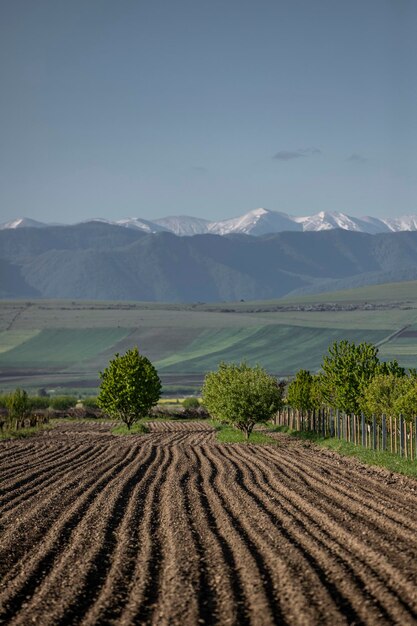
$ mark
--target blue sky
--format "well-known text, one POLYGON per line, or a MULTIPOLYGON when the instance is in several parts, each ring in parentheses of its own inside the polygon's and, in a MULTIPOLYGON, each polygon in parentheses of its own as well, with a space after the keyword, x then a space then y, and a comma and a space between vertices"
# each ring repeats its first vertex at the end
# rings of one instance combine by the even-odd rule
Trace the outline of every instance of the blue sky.
POLYGON ((21 215, 44 221, 72 222, 98 216, 114 220, 134 215, 149 219, 170 215, 186 214, 214 219, 232 217, 261 206, 298 215, 324 210, 359 215, 392 216, 417 212, 417 39, 417 3, 413 0, 153 0, 4 0, 0 5, 0 222, 21 215))

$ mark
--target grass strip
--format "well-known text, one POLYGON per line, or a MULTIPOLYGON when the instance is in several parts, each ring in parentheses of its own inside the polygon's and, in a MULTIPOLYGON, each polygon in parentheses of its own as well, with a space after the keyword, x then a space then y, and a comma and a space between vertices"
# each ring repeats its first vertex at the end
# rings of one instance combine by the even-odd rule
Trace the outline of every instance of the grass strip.
POLYGON ((112 428, 111 433, 116 436, 123 436, 130 435, 145 434, 149 432, 149 430, 147 426, 146 419, 142 420, 139 420, 133 424, 129 431, 128 427, 123 423, 119 423, 114 427, 112 428))
POLYGON ((390 471, 411 477, 417 478, 417 461, 404 458, 387 451, 373 450, 336 438, 324 437, 310 432, 294 431, 284 426, 278 426, 271 429, 275 432, 284 432, 296 438, 310 441, 316 444, 345 456, 353 457, 365 464, 384 468, 390 471))
POLYGON ((36 435, 46 430, 52 429, 54 427, 54 423, 44 424, 45 425, 24 428, 16 430, 12 429, 8 429, 0 431, 0 440, 17 439, 21 439, 31 437, 36 435))
POLYGON ((244 433, 230 425, 219 422, 215 420, 209 420, 208 423, 216 430, 216 440, 221 443, 259 444, 270 444, 277 445, 277 441, 263 432, 257 431, 253 431, 250 436, 249 440, 246 439, 244 433))

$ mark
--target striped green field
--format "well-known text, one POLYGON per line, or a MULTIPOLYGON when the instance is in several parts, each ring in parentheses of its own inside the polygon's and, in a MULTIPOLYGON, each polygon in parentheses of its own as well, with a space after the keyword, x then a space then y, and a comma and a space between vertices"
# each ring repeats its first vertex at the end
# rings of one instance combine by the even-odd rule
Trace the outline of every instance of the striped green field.
POLYGON ((359 330, 292 326, 276 324, 258 327, 232 330, 224 329, 205 331, 187 347, 165 359, 159 361, 155 364, 162 373, 199 373, 215 369, 220 361, 237 361, 245 360, 252 365, 258 363, 270 371, 282 375, 291 375, 300 368, 317 369, 329 344, 336 340, 346 339, 357 342, 365 340, 376 344, 387 336, 384 330, 359 330))
POLYGON ((163 380, 173 385, 200 382, 207 371, 215 369, 220 361, 239 361, 244 359, 251 364, 259 363, 277 375, 291 375, 301 368, 317 370, 328 347, 335 340, 367 341, 377 344, 383 359, 396 359, 405 366, 417 367, 417 283, 400 283, 344 292, 286 300, 250 303, 184 304, 47 301, 3 301, 0 305, 0 391, 18 386, 33 387, 49 386, 72 388, 95 388, 98 383, 98 374, 113 356, 135 345, 156 364, 163 380))
POLYGON ((30 330, 5 330, 0 332, 0 353, 8 352, 12 350, 18 346, 28 341, 37 335, 41 332, 39 329, 32 329, 30 330))
POLYGON ((129 333, 129 329, 114 328, 110 329, 102 329, 89 328, 85 329, 60 329, 42 330, 18 345, 0 354, 0 368, 8 367, 34 368, 48 366, 52 368, 65 367, 72 363, 90 358, 98 353, 115 344, 129 333))

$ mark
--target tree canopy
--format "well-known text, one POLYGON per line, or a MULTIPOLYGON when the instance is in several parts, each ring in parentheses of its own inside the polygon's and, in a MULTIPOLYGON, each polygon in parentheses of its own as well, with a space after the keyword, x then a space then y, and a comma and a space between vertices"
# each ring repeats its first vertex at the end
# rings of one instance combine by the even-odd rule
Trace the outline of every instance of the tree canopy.
POLYGON ((137 347, 129 350, 123 355, 116 354, 114 358, 100 375, 101 382, 99 395, 96 402, 111 418, 123 421, 130 430, 134 422, 143 417, 147 416, 152 406, 156 405, 160 397, 161 391, 161 383, 157 371, 147 357, 140 355, 137 347))
POLYGON ((290 406, 300 411, 309 411, 315 408, 314 379, 313 375, 308 370, 300 369, 297 373, 293 381, 289 384, 287 392, 287 401, 290 406))
POLYGON ((30 414, 31 408, 30 403, 27 392, 23 389, 17 388, 13 393, 8 396, 6 400, 6 404, 8 412, 8 418, 10 422, 13 420, 21 420, 26 418, 30 414))
POLYGON ((251 367, 245 363, 235 364, 229 364, 221 362, 217 371, 208 373, 205 378, 202 394, 204 404, 212 416, 223 422, 229 423, 244 433, 248 440, 255 424, 269 419, 282 407, 283 385, 259 366, 251 367))
POLYGON ((378 348, 371 344, 364 342, 357 345, 353 342, 344 340, 334 342, 328 349, 328 354, 323 358, 321 384, 323 396, 326 403, 347 413, 358 413, 360 409, 360 398, 366 386, 377 372, 379 364, 378 353, 378 348))

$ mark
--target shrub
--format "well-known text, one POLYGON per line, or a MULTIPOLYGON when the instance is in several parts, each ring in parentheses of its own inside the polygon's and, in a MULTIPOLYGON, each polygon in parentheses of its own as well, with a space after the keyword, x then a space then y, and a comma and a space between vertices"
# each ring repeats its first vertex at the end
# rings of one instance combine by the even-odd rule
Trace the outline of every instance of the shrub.
POLYGON ((200 407, 200 403, 198 398, 196 397, 188 397, 183 400, 182 405, 185 409, 197 409, 200 407))
POLYGON ((43 410, 47 409, 50 405, 50 398, 49 398, 45 396, 41 397, 39 396, 29 397, 29 402, 31 410, 43 410))
MULTIPOLYGON (((23 420, 30 415, 30 405, 27 393, 26 391, 19 388, 17 388, 13 393, 9 395, 6 402, 7 406, 8 414, 8 422, 11 423, 14 421, 18 422, 23 420)), ((17 423, 15 427, 20 427, 17 423)))
POLYGON ((72 396, 56 396, 49 399, 49 405, 52 409, 61 411, 65 411, 73 407, 77 404, 78 400, 76 397, 72 396))
POLYGON ((82 398, 82 403, 86 408, 90 408, 94 409, 98 408, 98 406, 97 397, 87 397, 83 399, 82 398))

